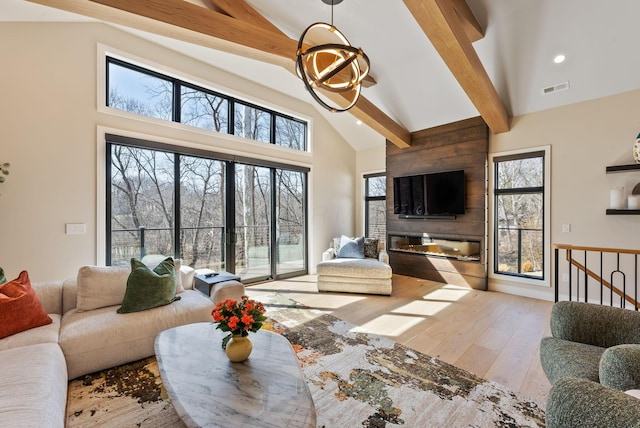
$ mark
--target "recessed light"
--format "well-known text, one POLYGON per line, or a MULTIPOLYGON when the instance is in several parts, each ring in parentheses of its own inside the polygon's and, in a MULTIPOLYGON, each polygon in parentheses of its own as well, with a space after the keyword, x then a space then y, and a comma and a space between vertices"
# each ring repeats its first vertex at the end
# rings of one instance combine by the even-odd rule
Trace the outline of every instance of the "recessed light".
POLYGON ((358 125, 362 125, 362 121, 361 120, 357 120, 356 123, 358 125))
POLYGON ((555 56, 553 60, 554 62, 554 63, 558 64, 562 63, 566 60, 566 56, 563 54, 559 54, 555 56))

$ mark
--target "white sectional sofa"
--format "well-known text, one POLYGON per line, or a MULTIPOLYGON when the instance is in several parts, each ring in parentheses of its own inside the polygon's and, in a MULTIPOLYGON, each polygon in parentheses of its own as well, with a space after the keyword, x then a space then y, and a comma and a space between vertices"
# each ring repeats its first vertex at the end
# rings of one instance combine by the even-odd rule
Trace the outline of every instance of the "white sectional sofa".
POLYGON ((317 287, 319 291, 358 293, 370 294, 391 295, 392 291, 392 270, 388 262, 388 255, 375 239, 375 249, 363 251, 362 258, 346 257, 341 257, 340 244, 341 238, 334 238, 332 247, 323 252, 322 261, 317 266, 317 287))
POLYGON ((115 272, 119 268, 99 268, 105 271, 84 279, 79 271, 79 277, 83 282, 79 288, 77 279, 60 282, 34 283, 32 286, 44 308, 54 322, 50 324, 24 331, 0 340, 0 428, 64 427, 68 380, 93 372, 154 355, 154 341, 157 334, 166 329, 190 323, 211 321, 212 300, 193 288, 193 268, 181 267, 178 281, 184 290, 178 293, 181 299, 164 306, 133 313, 120 314, 116 312, 123 300, 127 275, 115 272), (103 304, 108 306, 92 308, 103 304))

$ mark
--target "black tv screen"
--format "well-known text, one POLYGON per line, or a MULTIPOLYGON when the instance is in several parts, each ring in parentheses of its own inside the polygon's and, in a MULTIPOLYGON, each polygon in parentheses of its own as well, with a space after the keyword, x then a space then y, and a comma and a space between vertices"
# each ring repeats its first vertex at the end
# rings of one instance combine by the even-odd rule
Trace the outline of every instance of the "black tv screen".
POLYGON ((431 216, 465 214, 465 179, 463 170, 452 171, 394 178, 394 213, 404 215, 431 216))

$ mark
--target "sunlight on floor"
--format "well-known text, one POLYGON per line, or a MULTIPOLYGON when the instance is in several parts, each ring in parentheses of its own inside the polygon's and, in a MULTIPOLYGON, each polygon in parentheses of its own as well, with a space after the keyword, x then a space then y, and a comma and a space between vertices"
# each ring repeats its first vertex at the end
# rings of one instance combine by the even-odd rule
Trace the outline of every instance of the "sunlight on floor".
POLYGON ((387 336, 398 336, 417 324, 424 321, 424 317, 413 317, 401 315, 382 315, 370 321, 354 328, 350 331, 355 332, 369 333, 387 336))
POLYGON ((419 301, 415 301, 408 304, 399 307, 391 311, 392 313, 397 314, 404 314, 422 316, 432 316, 436 314, 447 307, 452 303, 448 302, 419 301))
POLYGON ((457 301, 472 291, 468 288, 452 285, 445 285, 440 288, 431 291, 422 297, 426 300, 457 301))
POLYGON ((368 297, 364 296, 360 297, 360 296, 345 295, 343 296, 332 296, 332 300, 328 301, 326 299, 322 299, 322 307, 324 310, 333 309, 337 309, 341 307, 349 305, 366 299, 368 297))

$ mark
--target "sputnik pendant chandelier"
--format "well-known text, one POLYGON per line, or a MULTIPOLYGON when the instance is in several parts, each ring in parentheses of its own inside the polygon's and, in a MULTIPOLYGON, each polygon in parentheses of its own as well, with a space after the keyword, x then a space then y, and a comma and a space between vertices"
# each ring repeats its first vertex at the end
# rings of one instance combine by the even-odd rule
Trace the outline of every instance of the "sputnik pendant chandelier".
POLYGON ((333 6, 344 0, 321 0, 325 3, 331 5, 331 24, 320 22, 310 25, 302 34, 299 40, 297 52, 296 65, 297 74, 303 81, 306 88, 315 100, 325 108, 333 112, 345 112, 355 105, 360 95, 362 82, 369 72, 369 60, 366 54, 359 48, 352 47, 347 39, 333 24, 333 6), (331 94, 341 94, 347 103, 346 108, 342 102, 337 103, 331 99, 331 94), (323 42, 314 44, 314 40, 323 42))

